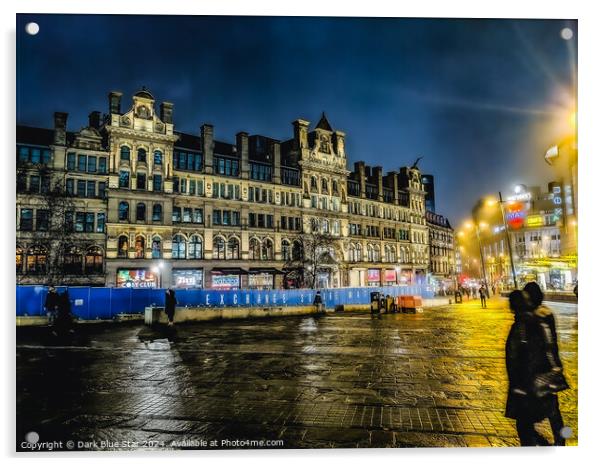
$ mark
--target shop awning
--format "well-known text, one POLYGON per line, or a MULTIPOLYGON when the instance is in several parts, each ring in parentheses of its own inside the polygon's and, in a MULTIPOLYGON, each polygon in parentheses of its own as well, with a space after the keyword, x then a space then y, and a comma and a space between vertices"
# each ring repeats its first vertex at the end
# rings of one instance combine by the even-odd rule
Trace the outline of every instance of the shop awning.
POLYGON ((252 267, 249 269, 249 273, 254 274, 262 273, 275 274, 284 274, 284 272, 275 268, 271 267, 252 267))
POLYGON ((247 275, 249 272, 241 268, 233 267, 216 267, 212 269, 212 273, 217 273, 233 275, 247 275))

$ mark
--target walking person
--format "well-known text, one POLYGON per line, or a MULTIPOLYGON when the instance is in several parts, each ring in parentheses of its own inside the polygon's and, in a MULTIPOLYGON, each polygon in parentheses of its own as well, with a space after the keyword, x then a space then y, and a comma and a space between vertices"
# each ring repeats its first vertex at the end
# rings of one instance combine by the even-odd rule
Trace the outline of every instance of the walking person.
POLYGON ((55 287, 54 286, 50 286, 46 297, 44 307, 45 307, 48 320, 48 325, 51 326, 53 325, 57 317, 60 299, 55 287))
POLYGON ((322 310, 322 306, 323 302, 321 294, 322 293, 318 290, 315 295, 313 303, 316 307, 316 311, 319 312, 323 311, 322 310))
POLYGON ((68 290, 65 290, 62 294, 58 295, 57 302, 57 314, 53 324, 53 333, 57 336, 64 336, 68 333, 74 333, 73 324, 73 316, 71 312, 71 304, 68 290))
POLYGON ((563 422, 559 407, 557 393, 569 387, 562 372, 562 366, 558 353, 556 330, 553 314, 549 309, 542 305, 543 295, 537 283, 531 282, 525 286, 525 291, 514 290, 509 297, 510 306, 515 316, 515 321, 512 326, 506 344, 506 362, 509 385, 505 416, 516 420, 517 432, 522 446, 540 446, 549 445, 546 439, 535 430, 535 424, 546 418, 549 420, 554 437, 554 445, 561 446, 566 443, 561 434, 563 422))
POLYGON ((174 319, 175 311, 177 303, 175 292, 171 287, 165 292, 165 311, 167 315, 168 319, 168 326, 174 326, 174 319))
POLYGON ((479 293, 482 308, 486 308, 487 306, 486 302, 487 296, 486 290, 484 286, 482 284, 478 291, 479 293))

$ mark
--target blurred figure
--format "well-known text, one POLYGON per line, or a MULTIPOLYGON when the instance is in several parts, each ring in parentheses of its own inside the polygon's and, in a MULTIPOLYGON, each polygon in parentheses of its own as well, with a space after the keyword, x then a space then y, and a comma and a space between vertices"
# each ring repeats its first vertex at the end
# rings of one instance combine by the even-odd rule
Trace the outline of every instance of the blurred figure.
POLYGON ((554 436, 554 445, 565 445, 565 440, 560 434, 563 424, 556 393, 561 390, 568 388, 562 374, 562 367, 558 352, 556 329, 553 315, 549 309, 542 305, 543 295, 537 283, 531 282, 525 286, 525 291, 514 290, 509 297, 509 305, 515 316, 515 321, 512 326, 506 344, 506 361, 509 383, 509 388, 505 416, 516 420, 516 428, 522 446, 536 446, 549 445, 546 439, 536 431, 535 424, 548 417, 554 436))
POLYGON ((165 311, 167 315, 168 319, 168 326, 174 326, 174 319, 175 311, 177 303, 175 292, 171 287, 166 291, 165 304, 165 311))
POLYGON ((64 336, 69 333, 74 333, 73 324, 73 316, 71 312, 71 304, 68 290, 66 289, 62 294, 58 295, 58 309, 56 317, 54 321, 53 332, 56 336, 64 336))
POLYGON ((45 300, 45 305, 46 312, 48 319, 48 325, 52 326, 57 316, 59 305, 59 296, 54 286, 50 286, 45 300))
POLYGON ((478 291, 479 293, 482 308, 486 308, 487 307, 486 303, 487 295, 484 285, 481 285, 481 286, 478 291))

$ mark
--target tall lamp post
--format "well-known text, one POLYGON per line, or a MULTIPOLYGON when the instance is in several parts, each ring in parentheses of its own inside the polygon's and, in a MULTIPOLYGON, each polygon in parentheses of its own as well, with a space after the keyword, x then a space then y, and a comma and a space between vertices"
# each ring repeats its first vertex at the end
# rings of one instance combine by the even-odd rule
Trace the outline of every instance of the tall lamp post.
POLYGON ((499 198, 499 204, 503 222, 504 226, 505 234, 507 242, 510 261, 514 285, 515 289, 519 289, 518 288, 516 273, 513 259, 513 255, 512 250, 511 241, 506 220, 505 209, 504 210, 503 200, 501 192, 498 192, 499 198))
POLYGON ((481 269, 482 276, 484 283, 487 296, 489 296, 489 290, 486 275, 484 256, 480 236, 480 230, 479 225, 474 216, 473 215, 473 220, 475 224, 475 228, 477 240, 478 241, 481 264, 482 271, 481 269))

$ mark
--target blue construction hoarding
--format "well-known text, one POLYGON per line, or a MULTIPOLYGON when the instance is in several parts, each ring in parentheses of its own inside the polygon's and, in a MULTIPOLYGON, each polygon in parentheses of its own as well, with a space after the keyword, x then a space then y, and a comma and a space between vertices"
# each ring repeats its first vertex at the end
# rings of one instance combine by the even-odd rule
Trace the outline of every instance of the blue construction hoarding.
MULTIPOLYGON (((83 320, 111 319, 120 314, 130 314, 143 313, 146 306, 154 305, 163 306, 165 299, 165 289, 135 288, 71 287, 56 287, 59 292, 68 289, 73 314, 83 320)), ((288 307, 312 304, 317 290, 302 289, 296 290, 234 290, 176 289, 177 307, 204 307, 208 308, 225 307, 288 307)), ((344 288, 320 290, 324 304, 328 309, 338 305, 359 304, 369 304, 370 292, 377 291, 393 296, 406 295, 419 295, 425 298, 433 298, 433 292, 429 287, 419 286, 392 286, 388 287, 344 288)), ((45 314, 44 305, 48 287, 40 286, 16 286, 16 316, 37 316, 45 314)))

